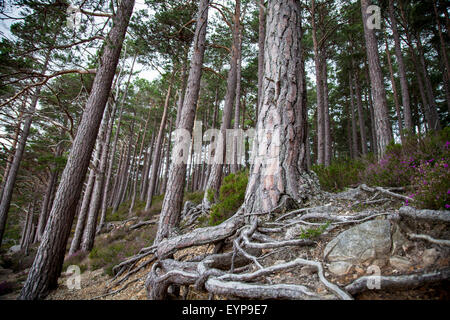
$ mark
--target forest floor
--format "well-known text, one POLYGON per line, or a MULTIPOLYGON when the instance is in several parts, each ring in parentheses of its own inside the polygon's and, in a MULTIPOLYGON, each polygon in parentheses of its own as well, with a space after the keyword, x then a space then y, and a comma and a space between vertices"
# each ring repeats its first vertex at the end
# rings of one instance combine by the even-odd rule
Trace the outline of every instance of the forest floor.
MULTIPOLYGON (((387 258, 381 262, 368 261, 354 264, 346 271, 336 274, 329 270, 330 263, 324 256, 324 251, 328 243, 345 231, 363 222, 337 224, 316 235, 313 231, 312 236, 315 246, 283 247, 268 253, 263 250, 262 255, 267 254, 265 258, 261 260, 264 266, 280 264, 300 258, 322 262, 324 269, 324 276, 331 282, 343 288, 357 279, 368 274, 369 265, 377 264, 383 276, 389 276, 425 273, 450 267, 450 247, 423 240, 408 239, 405 235, 410 231, 430 235, 434 238, 449 239, 450 228, 447 223, 436 223, 402 218, 391 221, 391 228, 399 227, 396 240, 401 233, 401 243, 391 243, 391 248, 387 258), (400 263, 394 263, 393 256, 400 259, 400 263)), ((70 275, 63 273, 59 280, 58 288, 50 293, 47 300, 88 300, 93 299, 128 300, 147 300, 145 281, 153 263, 150 263, 122 283, 109 287, 113 278, 105 273, 104 269, 86 270, 81 275, 81 289, 68 289, 66 283, 70 275)), ((346 217, 363 213, 378 215, 372 219, 385 220, 398 215, 399 208, 405 203, 401 200, 387 197, 385 201, 369 202, 376 198, 363 192, 345 192, 338 194, 326 194, 319 199, 313 200, 305 205, 314 208, 321 208, 332 216, 346 217)), ((442 299, 446 300, 450 299, 449 280, 434 285, 423 285, 413 289, 379 290, 370 290, 354 295, 354 299, 370 299, 374 300, 397 299, 442 299)), ((299 266, 264 277, 263 283, 270 284, 286 283, 303 285, 326 297, 328 293, 333 298, 330 291, 321 283, 318 276, 310 266, 299 266)), ((214 251, 214 245, 205 245, 179 250, 173 258, 183 260, 214 251)), ((0 273, 0 283, 5 280, 23 282, 27 270, 17 273, 5 272, 4 268, 0 273)), ((186 296, 187 299, 209 299, 208 293, 198 292, 191 285, 186 296)), ((315 229, 306 229, 303 225, 301 229, 291 229, 284 234, 278 235, 278 239, 286 239, 289 232, 298 238, 298 232, 304 233, 315 229)), ((110 233, 129 231, 130 226, 137 222, 115 223, 118 227, 110 233)), ((151 234, 156 233, 156 224, 140 227, 140 232, 151 234)), ((18 293, 17 291, 0 297, 0 299, 15 299, 18 293)), ((200 226, 194 224, 180 232, 184 233, 200 226)), ((152 258, 148 256, 135 264, 140 265, 152 258)), ((102 234, 99 239, 111 236, 110 234, 102 234)), ((213 299, 225 299, 226 297, 214 296, 213 299)), ((82 263, 89 264, 88 256, 82 263)), ((181 287, 181 297, 186 289, 181 287)), ((151 219, 157 221, 157 215, 151 219)), ((232 247, 224 248, 229 251, 232 247)), ((128 241, 134 241, 128 237, 128 241)))

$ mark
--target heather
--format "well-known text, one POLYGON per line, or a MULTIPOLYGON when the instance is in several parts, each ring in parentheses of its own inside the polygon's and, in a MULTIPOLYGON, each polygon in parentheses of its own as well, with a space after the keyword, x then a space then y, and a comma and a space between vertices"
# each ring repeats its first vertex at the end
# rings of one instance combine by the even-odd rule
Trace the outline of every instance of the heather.
POLYGON ((359 160, 337 160, 327 167, 314 165, 313 170, 318 174, 321 185, 324 190, 335 192, 362 183, 372 186, 391 187, 398 187, 405 188, 407 195, 413 199, 412 201, 405 201, 405 205, 413 205, 417 207, 431 209, 450 209, 450 171, 449 167, 450 155, 450 126, 438 132, 434 132, 422 137, 417 135, 410 134, 405 136, 402 144, 391 143, 383 157, 377 161, 370 157, 359 160))

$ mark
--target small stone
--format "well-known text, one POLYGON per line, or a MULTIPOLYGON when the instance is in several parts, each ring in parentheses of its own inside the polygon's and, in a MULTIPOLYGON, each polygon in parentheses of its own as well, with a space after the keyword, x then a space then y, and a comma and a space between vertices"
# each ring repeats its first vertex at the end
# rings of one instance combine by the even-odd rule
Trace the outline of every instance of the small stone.
POLYGON ((274 265, 282 264, 286 262, 285 260, 279 260, 275 261, 274 265))
POLYGON ((334 262, 330 263, 329 267, 329 271, 336 275, 343 275, 347 274, 352 266, 352 264, 348 262, 342 261, 337 261, 339 262, 334 262))
POLYGON ((392 256, 389 261, 391 265, 392 266, 397 269, 400 270, 407 270, 411 267, 411 263, 409 260, 399 256, 392 256))
POLYGON ((432 266, 430 265, 434 264, 439 256, 439 251, 434 248, 432 248, 424 251, 422 258, 423 263, 425 267, 432 266))

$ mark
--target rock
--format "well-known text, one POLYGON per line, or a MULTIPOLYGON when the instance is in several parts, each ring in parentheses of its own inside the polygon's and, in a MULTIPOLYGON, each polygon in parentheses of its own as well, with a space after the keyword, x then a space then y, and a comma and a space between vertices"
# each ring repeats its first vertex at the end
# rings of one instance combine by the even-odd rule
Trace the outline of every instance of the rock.
POLYGON ((425 267, 427 267, 433 265, 439 256, 439 251, 434 248, 432 248, 424 251, 422 258, 423 263, 425 267))
POLYGON ((20 251, 21 250, 21 246, 19 245, 14 245, 13 247, 12 245, 9 249, 8 253, 16 253, 20 251))
POLYGON ((408 240, 402 233, 398 225, 396 223, 393 228, 394 230, 392 234, 392 247, 391 254, 397 254, 399 249, 403 249, 403 248, 406 244, 407 246, 408 240))
POLYGON ((329 271, 336 275, 343 275, 347 274, 350 270, 352 266, 352 264, 348 262, 343 261, 339 261, 337 262, 333 262, 328 266, 329 271))
POLYGON ((287 262, 284 260, 278 260, 276 261, 275 261, 274 265, 283 264, 287 262))
POLYGON ((411 267, 411 263, 408 259, 398 256, 394 256, 389 259, 390 264, 395 268, 401 271, 405 271, 411 267))
POLYGON ((372 221, 366 222, 351 228, 343 232, 327 244, 327 245, 324 251, 324 259, 332 262, 335 261, 344 261, 356 264, 360 264, 367 261, 387 257, 389 254, 391 246, 390 222, 386 220, 374 220, 372 221))

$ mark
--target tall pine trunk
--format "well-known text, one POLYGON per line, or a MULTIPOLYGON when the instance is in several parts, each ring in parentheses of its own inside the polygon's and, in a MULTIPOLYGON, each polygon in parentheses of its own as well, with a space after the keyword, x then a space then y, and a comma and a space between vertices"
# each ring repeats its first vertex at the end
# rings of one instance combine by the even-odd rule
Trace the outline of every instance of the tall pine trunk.
POLYGON ((52 288, 56 288, 58 278, 61 272, 68 238, 85 177, 109 94, 124 38, 133 9, 134 0, 122 0, 116 14, 112 19, 113 25, 107 37, 101 59, 84 112, 77 131, 55 198, 46 228, 40 245, 24 286, 18 299, 35 299, 44 298, 52 288))
POLYGON ((376 36, 374 29, 370 29, 367 25, 369 14, 367 13, 367 9, 369 0, 361 0, 361 8, 363 20, 367 57, 369 68, 369 72, 374 108, 374 112, 376 128, 378 157, 380 157, 385 153, 387 145, 393 140, 392 130, 388 114, 388 109, 382 71, 380 63, 376 36))
MULTIPOLYGON (((177 129, 184 129, 191 134, 193 128, 196 106, 199 94, 205 46, 209 0, 200 0, 198 8, 198 14, 193 44, 194 48, 192 57, 184 102, 181 112, 177 129)), ((157 243, 167 236, 178 223, 183 200, 186 171, 186 164, 185 159, 188 157, 183 152, 176 154, 180 150, 176 145, 184 142, 178 140, 183 137, 175 137, 175 145, 172 152, 174 162, 171 168, 168 181, 168 187, 163 202, 157 234, 154 242, 157 243)))

